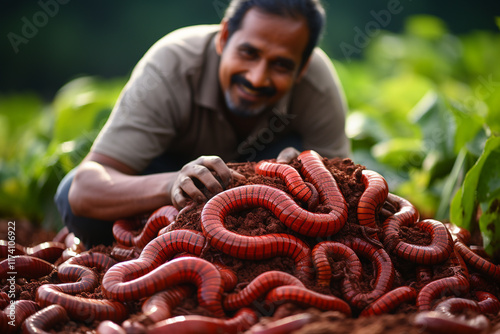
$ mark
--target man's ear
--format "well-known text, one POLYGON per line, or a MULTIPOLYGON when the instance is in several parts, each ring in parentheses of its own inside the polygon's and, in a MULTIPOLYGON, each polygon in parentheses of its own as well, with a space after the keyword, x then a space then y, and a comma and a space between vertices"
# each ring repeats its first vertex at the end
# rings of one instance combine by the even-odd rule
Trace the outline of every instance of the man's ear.
POLYGON ((312 55, 311 55, 306 62, 303 67, 300 71, 295 81, 297 83, 301 82, 300 81, 303 77, 307 71, 309 65, 311 61, 312 55))
POLYGON ((220 56, 228 40, 229 36, 228 25, 227 20, 223 19, 221 23, 221 29, 219 33, 217 34, 215 42, 216 44, 216 51, 220 56))

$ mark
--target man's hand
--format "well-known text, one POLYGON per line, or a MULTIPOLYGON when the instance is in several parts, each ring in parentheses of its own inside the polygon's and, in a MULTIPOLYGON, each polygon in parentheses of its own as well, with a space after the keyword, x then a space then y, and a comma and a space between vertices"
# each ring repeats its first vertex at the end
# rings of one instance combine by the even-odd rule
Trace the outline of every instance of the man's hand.
POLYGON ((299 156, 300 152, 293 147, 287 147, 281 151, 276 160, 277 163, 283 163, 287 164, 291 162, 291 161, 299 156))
POLYGON ((185 207, 189 199, 199 203, 209 200, 196 183, 201 183, 201 186, 206 188, 211 197, 223 191, 230 183, 233 177, 244 178, 242 175, 228 168, 222 159, 216 156, 202 156, 197 159, 186 164, 182 168, 179 172, 177 177, 173 184, 170 192, 172 204, 179 209, 185 207), (195 183, 195 180, 200 181, 195 183))

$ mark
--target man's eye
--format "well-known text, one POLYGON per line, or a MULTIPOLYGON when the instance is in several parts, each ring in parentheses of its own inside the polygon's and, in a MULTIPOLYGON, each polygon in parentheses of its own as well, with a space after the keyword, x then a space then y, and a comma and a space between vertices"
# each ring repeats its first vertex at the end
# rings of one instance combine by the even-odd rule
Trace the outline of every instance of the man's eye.
POLYGON ((283 61, 275 61, 274 64, 274 66, 278 71, 285 72, 293 71, 293 64, 283 61))
POLYGON ((255 57, 256 55, 256 54, 255 50, 250 49, 246 49, 247 48, 243 49, 240 49, 240 54, 245 57, 252 58, 250 57, 255 57))

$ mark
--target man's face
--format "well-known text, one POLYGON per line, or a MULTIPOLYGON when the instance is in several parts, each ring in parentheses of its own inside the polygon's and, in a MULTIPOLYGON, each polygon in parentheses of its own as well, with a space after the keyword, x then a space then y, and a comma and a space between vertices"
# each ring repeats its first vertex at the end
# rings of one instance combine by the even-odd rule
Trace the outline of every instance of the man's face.
POLYGON ((266 13, 255 9, 251 9, 245 14, 240 28, 228 39, 227 24, 223 22, 221 31, 218 37, 217 50, 221 57, 219 72, 219 79, 226 101, 229 110, 235 114, 246 117, 255 116, 276 104, 291 88, 294 83, 298 80, 305 70, 299 71, 303 53, 308 42, 309 34, 307 24, 304 18, 295 18, 283 17, 266 13))

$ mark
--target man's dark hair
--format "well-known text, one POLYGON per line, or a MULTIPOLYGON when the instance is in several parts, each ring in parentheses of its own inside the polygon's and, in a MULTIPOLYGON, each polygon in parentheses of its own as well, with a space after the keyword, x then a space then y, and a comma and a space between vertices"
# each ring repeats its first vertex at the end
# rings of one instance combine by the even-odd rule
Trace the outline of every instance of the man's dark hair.
POLYGON ((309 57, 318 43, 325 23, 325 11, 319 0, 232 0, 225 13, 225 18, 228 24, 229 39, 234 32, 240 29, 242 21, 248 10, 255 8, 267 13, 281 16, 294 18, 302 16, 306 19, 309 30, 309 40, 303 53, 300 68, 304 66, 309 57))

